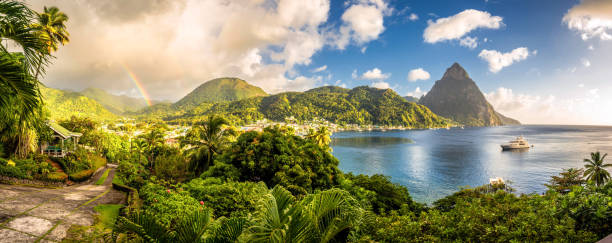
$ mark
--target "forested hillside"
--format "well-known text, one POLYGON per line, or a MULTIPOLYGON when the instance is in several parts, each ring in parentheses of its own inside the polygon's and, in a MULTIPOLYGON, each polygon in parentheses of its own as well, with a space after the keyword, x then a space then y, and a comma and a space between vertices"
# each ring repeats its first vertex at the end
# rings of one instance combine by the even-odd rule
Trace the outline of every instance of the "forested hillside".
POLYGON ((40 87, 43 99, 45 110, 49 112, 49 118, 53 120, 61 120, 69 118, 72 116, 81 117, 86 117, 98 121, 105 121, 117 119, 119 117, 108 110, 98 102, 83 95, 77 92, 60 90, 42 86, 40 87))
POLYGON ((191 109, 177 109, 170 106, 159 105, 146 109, 141 117, 148 118, 158 118, 169 121, 184 122, 199 120, 212 113, 222 115, 237 123, 250 123, 264 118, 281 121, 288 117, 293 117, 300 121, 306 121, 315 118, 322 118, 338 124, 362 124, 405 126, 418 128, 429 127, 440 127, 449 125, 447 120, 433 113, 426 107, 406 100, 391 89, 378 89, 364 86, 351 89, 347 89, 331 86, 326 86, 303 92, 287 92, 264 97, 257 97, 230 102, 212 103, 202 103, 191 109))

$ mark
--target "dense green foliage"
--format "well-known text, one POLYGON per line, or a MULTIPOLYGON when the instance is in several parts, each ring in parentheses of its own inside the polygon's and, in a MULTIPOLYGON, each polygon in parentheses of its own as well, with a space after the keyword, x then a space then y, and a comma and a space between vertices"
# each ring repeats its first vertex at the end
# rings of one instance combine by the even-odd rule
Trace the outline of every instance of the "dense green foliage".
MULTIPOLYGON (((391 183, 388 177, 378 174, 370 176, 364 175, 354 175, 350 173, 345 175, 346 180, 349 180, 353 186, 363 190, 364 189, 374 193, 370 194, 363 194, 368 196, 362 198, 368 201, 371 205, 373 212, 380 213, 402 210, 402 212, 419 212, 424 209, 424 205, 419 204, 413 201, 406 187, 391 183)), ((353 193, 358 198, 360 198, 357 193, 353 193)), ((354 190, 348 189, 351 193, 354 190)))
POLYGON ((157 216, 157 220, 164 225, 168 227, 173 224, 178 222, 181 216, 185 215, 189 212, 200 209, 200 205, 197 200, 190 196, 189 192, 182 190, 177 190, 167 189, 163 186, 152 183, 147 183, 139 192, 140 197, 144 200, 144 210, 157 216))
POLYGON ((196 178, 179 183, 170 183, 171 178, 157 179, 156 172, 144 169, 135 159, 120 164, 118 174, 123 182, 137 187, 144 202, 141 211, 120 219, 115 231, 127 233, 131 237, 169 242, 222 242, 229 240, 241 242, 369 242, 444 242, 448 241, 477 242, 571 241, 593 242, 604 237, 612 230, 612 182, 598 186, 592 181, 585 182, 567 171, 551 179, 551 189, 544 195, 515 195, 507 185, 489 185, 471 189, 464 189, 437 201, 430 207, 414 202, 405 187, 391 183, 388 177, 344 174, 337 169, 337 160, 330 154, 328 146, 318 140, 315 135, 304 138, 294 135, 291 129, 284 127, 270 127, 261 132, 245 132, 221 151, 213 166, 196 178), (193 226, 186 230, 186 223, 193 226))
POLYGON ((50 119, 57 120, 61 120, 73 116, 84 118, 89 118, 96 121, 109 121, 118 119, 119 117, 108 110, 98 102, 77 92, 61 90, 45 87, 41 87, 41 91, 45 104, 45 109, 48 113, 50 119))
POLYGON ((244 182, 224 181, 218 178, 208 178, 204 179, 196 178, 183 185, 183 189, 187 191, 198 201, 202 201, 204 206, 212 208, 214 213, 218 217, 223 216, 227 217, 234 216, 246 216, 254 212, 257 204, 268 192, 268 187, 262 182, 257 183, 253 182, 244 182))
POLYGON ((217 78, 204 83, 198 87, 174 104, 177 107, 185 107, 196 106, 202 103, 211 103, 233 101, 254 97, 265 96, 268 94, 260 88, 249 84, 245 81, 237 78, 217 78))
POLYGON ((332 86, 326 86, 303 92, 288 92, 262 97, 257 97, 230 102, 210 103, 200 103, 197 107, 191 108, 175 109, 171 106, 160 106, 145 110, 142 117, 152 119, 160 118, 172 122, 183 122, 198 121, 211 114, 218 114, 235 123, 250 123, 265 118, 277 121, 284 121, 286 117, 293 117, 299 121, 308 121, 321 118, 338 124, 383 125, 405 126, 417 128, 436 127, 443 127, 448 125, 447 121, 433 113, 426 107, 406 100, 390 89, 379 89, 363 86, 350 90, 332 86))
POLYGON ((12 160, 8 160, 0 158, 0 175, 14 178, 23 179, 35 179, 54 182, 62 182, 66 180, 68 176, 65 173, 56 171, 56 169, 47 162, 40 162, 41 158, 19 159, 12 160))
POLYGON ((338 169, 338 160, 325 149, 310 140, 303 139, 293 134, 291 130, 281 127, 270 127, 261 132, 247 132, 241 135, 233 145, 222 154, 211 168, 203 176, 223 177, 234 180, 243 181, 264 181, 269 188, 280 184, 294 193, 303 194, 319 189, 330 188, 338 184, 341 173, 338 169))

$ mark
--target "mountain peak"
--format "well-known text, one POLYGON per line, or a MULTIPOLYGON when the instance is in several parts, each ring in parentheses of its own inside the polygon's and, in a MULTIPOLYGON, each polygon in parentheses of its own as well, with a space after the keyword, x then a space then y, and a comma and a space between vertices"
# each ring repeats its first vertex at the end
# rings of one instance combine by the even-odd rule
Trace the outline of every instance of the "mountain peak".
POLYGON ((462 66, 456 62, 452 65, 452 66, 448 68, 443 76, 443 79, 451 78, 452 79, 469 79, 469 75, 468 74, 462 66))
POLYGON ((454 63, 450 68, 448 68, 442 79, 437 81, 428 93, 418 101, 426 106, 432 111, 437 114, 451 119, 462 124, 470 126, 497 126, 497 125, 518 123, 519 122, 499 115, 488 102, 474 81, 470 78, 465 70, 458 63, 454 63))
POLYGON ((264 90, 258 87, 254 86, 239 78, 231 77, 225 77, 206 81, 180 100, 174 104, 177 106, 192 105, 198 105, 201 103, 212 103, 239 100, 259 96, 267 96, 264 90))

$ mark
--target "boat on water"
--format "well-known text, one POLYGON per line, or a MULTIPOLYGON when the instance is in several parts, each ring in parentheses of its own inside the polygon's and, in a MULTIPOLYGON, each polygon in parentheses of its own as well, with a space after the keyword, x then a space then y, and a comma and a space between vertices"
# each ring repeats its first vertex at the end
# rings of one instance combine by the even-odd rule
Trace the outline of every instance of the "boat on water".
POLYGON ((529 149, 530 147, 529 143, 528 142, 523 136, 520 136, 515 139, 511 141, 510 140, 508 144, 501 144, 502 150, 514 150, 529 149))

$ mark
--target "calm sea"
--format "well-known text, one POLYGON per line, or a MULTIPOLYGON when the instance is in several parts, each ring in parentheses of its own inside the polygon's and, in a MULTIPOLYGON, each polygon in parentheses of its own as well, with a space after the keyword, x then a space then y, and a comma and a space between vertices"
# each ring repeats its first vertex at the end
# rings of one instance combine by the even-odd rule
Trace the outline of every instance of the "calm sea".
POLYGON ((487 184, 492 177, 501 177, 505 180, 510 180, 517 193, 543 193, 547 188, 543 185, 548 182, 551 176, 561 172, 563 168, 583 167, 583 159, 589 157, 590 151, 612 152, 612 127, 590 126, 573 126, 529 125, 480 128, 454 128, 450 129, 373 132, 340 132, 333 135, 332 143, 333 153, 340 161, 340 168, 344 171, 359 174, 383 174, 391 177, 393 182, 406 186, 414 199, 420 202, 430 203, 454 192, 463 186, 476 186, 487 184), (524 152, 510 152, 501 150, 500 145, 522 134, 534 147, 524 152))

